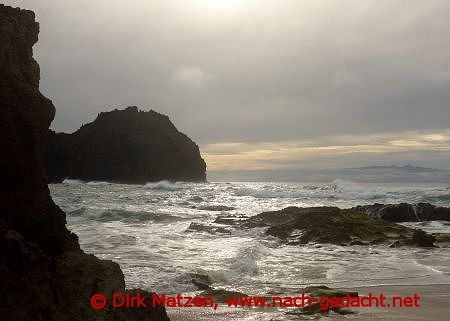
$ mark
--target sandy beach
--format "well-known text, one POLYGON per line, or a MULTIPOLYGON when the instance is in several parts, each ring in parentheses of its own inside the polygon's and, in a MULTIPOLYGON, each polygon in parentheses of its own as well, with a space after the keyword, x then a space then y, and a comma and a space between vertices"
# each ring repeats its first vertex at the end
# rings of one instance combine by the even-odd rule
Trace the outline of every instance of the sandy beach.
POLYGON ((276 317, 271 320, 304 320, 319 319, 324 321, 331 320, 376 321, 443 321, 448 320, 450 311, 449 303, 450 301, 450 285, 446 284, 439 285, 420 285, 416 286, 406 285, 396 285, 355 288, 351 288, 345 289, 351 291, 358 291, 359 295, 367 295, 371 293, 375 295, 383 294, 389 298, 393 296, 413 296, 416 292, 420 297, 420 307, 400 308, 362 308, 352 309, 356 314, 342 315, 331 313, 327 316, 303 316, 287 315, 281 312, 275 314, 271 311, 240 309, 220 308, 216 311, 198 308, 190 309, 168 309, 168 313, 172 321, 213 321, 220 320, 224 321, 253 320, 262 320, 267 319, 267 312, 276 317))

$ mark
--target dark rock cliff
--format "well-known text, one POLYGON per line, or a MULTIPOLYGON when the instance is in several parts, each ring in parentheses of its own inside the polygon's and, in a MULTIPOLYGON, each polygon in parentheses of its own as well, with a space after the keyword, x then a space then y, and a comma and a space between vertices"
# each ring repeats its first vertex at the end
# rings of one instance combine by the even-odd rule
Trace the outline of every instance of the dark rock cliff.
POLYGON ((129 107, 125 109, 100 113, 93 122, 82 126, 79 130, 71 134, 49 132, 48 160, 47 167, 50 182, 61 182, 64 178, 131 183, 141 183, 164 180, 181 181, 206 181, 206 165, 200 154, 198 146, 189 138, 177 130, 168 117, 153 111, 139 111, 137 107, 129 107))
POLYGON ((102 293, 109 297, 113 292, 125 292, 124 276, 116 263, 99 259, 80 250, 77 237, 66 229, 65 215, 52 201, 46 182, 45 157, 47 146, 48 128, 54 116, 55 109, 51 101, 39 93, 39 66, 32 57, 32 47, 38 38, 39 26, 35 21, 33 12, 0 5, 0 190, 0 319, 7 321, 33 320, 38 321, 58 320, 168 320, 165 310, 159 307, 142 310, 114 310, 109 305, 103 310, 93 310, 89 304, 91 294, 102 293))

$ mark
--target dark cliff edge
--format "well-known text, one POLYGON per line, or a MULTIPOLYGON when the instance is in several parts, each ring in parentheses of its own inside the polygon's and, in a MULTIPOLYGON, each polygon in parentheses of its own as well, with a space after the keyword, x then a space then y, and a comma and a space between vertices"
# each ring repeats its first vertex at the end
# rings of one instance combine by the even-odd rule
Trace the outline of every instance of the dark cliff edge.
POLYGON ((77 179, 87 181, 104 181, 126 183, 144 183, 164 180, 206 182, 206 165, 200 154, 199 148, 189 137, 178 131, 168 117, 151 110, 147 112, 138 110, 135 106, 120 110, 114 110, 110 112, 103 112, 91 123, 86 124, 72 134, 49 132, 49 141, 47 157, 47 169, 49 182, 54 183, 62 182, 66 178, 77 179))
POLYGON ((52 201, 47 185, 45 159, 49 126, 55 114, 53 103, 39 92, 39 67, 32 56, 32 47, 38 38, 39 26, 35 21, 34 12, 0 5, 0 170, 0 318, 5 321, 92 320, 168 320, 165 310, 161 307, 140 309, 114 309, 109 305, 103 310, 95 310, 90 307, 90 296, 95 293, 102 293, 109 297, 114 292, 125 293, 124 277, 118 265, 111 261, 101 260, 80 250, 76 235, 67 230, 65 215, 52 201))

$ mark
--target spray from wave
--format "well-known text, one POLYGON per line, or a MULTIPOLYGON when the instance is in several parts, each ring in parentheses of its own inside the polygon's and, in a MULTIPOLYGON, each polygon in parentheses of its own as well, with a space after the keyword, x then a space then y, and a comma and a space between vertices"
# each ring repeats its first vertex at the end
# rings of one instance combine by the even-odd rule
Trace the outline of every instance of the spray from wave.
POLYGON ((177 182, 173 183, 169 181, 165 180, 157 182, 145 184, 144 188, 151 190, 170 191, 175 191, 184 189, 185 187, 182 182, 177 182))
POLYGON ((80 180, 72 179, 64 179, 62 183, 64 184, 71 185, 84 184, 84 182, 80 180))

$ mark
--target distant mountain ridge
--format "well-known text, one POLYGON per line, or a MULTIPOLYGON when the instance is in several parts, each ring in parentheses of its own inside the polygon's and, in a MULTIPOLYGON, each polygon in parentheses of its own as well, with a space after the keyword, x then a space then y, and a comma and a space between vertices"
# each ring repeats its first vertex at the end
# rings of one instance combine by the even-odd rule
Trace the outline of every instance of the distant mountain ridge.
POLYGON ((399 165, 373 165, 361 167, 353 168, 348 168, 346 169, 353 170, 390 170, 388 169, 397 170, 411 171, 422 172, 445 172, 446 170, 424 167, 414 166, 409 164, 401 166, 399 165))
POLYGON ((47 169, 49 182, 60 182, 66 178, 90 181, 106 181, 124 183, 142 183, 165 180, 178 181, 198 181, 202 182, 206 180, 206 165, 200 154, 198 146, 186 135, 178 131, 168 117, 152 110, 148 111, 140 111, 135 105, 122 110, 116 110, 100 113, 94 121, 84 125, 78 130, 72 134, 49 132, 49 141, 47 157, 47 169))

